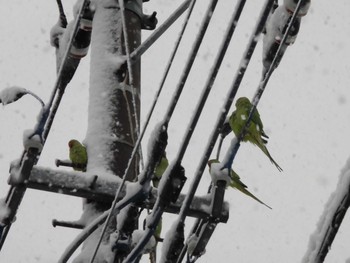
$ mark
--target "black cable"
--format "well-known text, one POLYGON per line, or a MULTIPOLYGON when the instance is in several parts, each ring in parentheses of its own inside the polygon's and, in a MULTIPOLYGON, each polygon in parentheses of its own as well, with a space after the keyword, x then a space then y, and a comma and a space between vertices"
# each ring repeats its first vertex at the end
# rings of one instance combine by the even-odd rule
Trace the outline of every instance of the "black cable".
MULTIPOLYGON (((232 86, 228 94, 228 95, 213 131, 205 151, 195 175, 189 190, 183 203, 180 210, 178 218, 174 227, 184 224, 186 215, 198 186, 202 176, 204 170, 208 160, 210 156, 222 126, 226 118, 228 112, 239 87, 245 73, 247 67, 254 51, 258 40, 261 33, 264 28, 267 19, 269 15, 271 9, 273 5, 274 0, 267 0, 259 19, 253 34, 250 40, 246 50, 241 61, 240 66, 236 73, 236 75, 232 86)), ((179 258, 178 262, 181 262, 182 258, 179 258)))
POLYGON ((239 19, 246 1, 247 0, 240 0, 237 5, 235 9, 225 35, 218 54, 210 73, 203 92, 200 99, 194 114, 190 123, 186 130, 187 132, 184 138, 177 156, 176 160, 180 163, 184 155, 199 118, 202 112, 204 106, 211 90, 218 73, 227 50, 239 19))
POLYGON ((59 15, 60 21, 60 25, 62 28, 66 28, 68 23, 67 20, 64 10, 63 5, 61 0, 56 0, 58 6, 60 17, 59 15))
POLYGON ((212 0, 207 10, 203 21, 199 30, 199 32, 196 38, 188 59, 185 64, 185 68, 182 73, 174 95, 172 96, 172 100, 165 115, 164 123, 169 123, 178 101, 180 97, 189 74, 197 54, 205 34, 216 6, 218 0, 212 0))

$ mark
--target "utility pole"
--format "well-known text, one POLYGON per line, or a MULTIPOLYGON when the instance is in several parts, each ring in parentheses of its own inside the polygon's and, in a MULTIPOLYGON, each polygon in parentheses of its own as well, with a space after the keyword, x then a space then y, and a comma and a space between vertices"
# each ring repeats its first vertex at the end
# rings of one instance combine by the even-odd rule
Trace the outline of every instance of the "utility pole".
MULTIPOLYGON (((123 176, 137 138, 140 112, 140 59, 133 64, 129 73, 125 58, 126 50, 122 19, 122 12, 117 1, 96 1, 96 6, 91 6, 94 12, 91 46, 90 84, 89 93, 88 127, 86 138, 89 162, 87 166, 87 172, 107 171, 119 177, 123 176), (132 78, 132 84, 129 78, 131 72, 132 78)), ((141 29, 142 1, 125 1, 125 15, 127 38, 130 52, 134 51, 141 43, 141 29)), ((98 215, 111 207, 110 199, 105 202, 88 201, 84 208, 84 212, 89 212, 92 208, 98 215)), ((129 209, 128 219, 123 230, 129 236, 137 226, 137 207, 129 209)), ((139 173, 139 156, 135 156, 129 172, 126 176, 128 181, 133 181, 139 173)), ((111 220, 102 242, 108 242, 109 236, 115 229, 115 220, 111 220)), ((117 255, 115 262, 119 262, 123 256, 117 255)), ((91 241, 96 242, 96 236, 91 241)), ((97 256, 97 261, 102 259, 97 256)), ((101 231, 97 231, 99 236, 101 231)))

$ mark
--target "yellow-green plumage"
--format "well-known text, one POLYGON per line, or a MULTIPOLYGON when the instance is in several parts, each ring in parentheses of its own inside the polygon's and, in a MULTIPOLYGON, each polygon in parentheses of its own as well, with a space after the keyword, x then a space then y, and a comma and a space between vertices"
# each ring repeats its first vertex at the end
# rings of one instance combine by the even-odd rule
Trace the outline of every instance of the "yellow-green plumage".
POLYGON ((156 237, 156 241, 162 240, 161 239, 162 223, 162 218, 161 218, 156 228, 154 234, 155 239, 156 237))
MULTIPOLYGON (((247 186, 242 182, 239 176, 236 172, 231 169, 230 178, 231 176, 231 184, 230 182, 229 186, 236 189, 260 203, 271 209, 273 209, 272 208, 263 202, 254 195, 249 191, 247 190, 247 186)), ((209 171, 210 171, 212 162, 213 163, 220 163, 217 159, 213 159, 208 161, 209 171)))
POLYGON ((83 145, 78 141, 74 139, 72 140, 70 140, 68 144, 69 146, 69 157, 73 165, 73 169, 77 171, 86 171, 86 167, 88 160, 87 151, 85 146, 83 145))
POLYGON ((167 167, 168 167, 169 163, 165 155, 161 158, 161 159, 159 163, 156 167, 154 172, 154 176, 152 180, 153 186, 157 188, 160 180, 163 174, 167 167))
MULTIPOLYGON (((275 161, 270 154, 265 145, 267 142, 268 137, 265 133, 263 129, 263 125, 261 120, 260 115, 257 109, 255 109, 252 115, 251 120, 246 130, 246 133, 242 140, 246 142, 248 141, 259 147, 276 167, 280 172, 282 169, 275 161)), ((229 123, 231 128, 237 137, 238 137, 246 123, 251 109, 253 105, 251 103, 248 98, 242 97, 237 100, 236 105, 236 109, 231 115, 229 119, 229 123)))
MULTIPOLYGON (((166 157, 166 153, 164 152, 162 157, 160 161, 156 167, 154 171, 154 175, 152 179, 153 186, 156 188, 158 188, 159 182, 163 174, 167 168, 169 164, 168 160, 166 157)), ((155 238, 157 242, 160 240, 161 240, 162 222, 162 218, 161 218, 155 230, 154 235, 155 238)))

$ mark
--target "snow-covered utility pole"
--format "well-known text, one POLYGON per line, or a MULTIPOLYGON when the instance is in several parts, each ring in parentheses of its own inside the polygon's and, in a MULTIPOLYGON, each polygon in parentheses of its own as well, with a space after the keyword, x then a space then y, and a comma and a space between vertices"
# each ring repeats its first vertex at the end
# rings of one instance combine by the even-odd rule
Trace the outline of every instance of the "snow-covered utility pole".
MULTIPOLYGON (((140 61, 134 62, 132 66, 128 68, 126 55, 128 47, 131 53, 141 44, 142 1, 130 1, 125 4, 125 10, 119 7, 118 1, 105 1, 91 2, 94 13, 91 48, 90 87, 89 94, 88 127, 85 142, 88 153, 88 158, 87 172, 99 174, 113 174, 122 178, 138 134, 140 110, 140 61), (123 18, 126 22, 123 29, 123 18)), ((105 202, 98 202, 87 200, 83 211, 90 214, 93 210, 97 216, 111 206, 110 199, 105 202)), ((137 210, 129 209, 130 215, 127 223, 124 227, 126 235, 130 235, 137 224, 137 210)), ((139 156, 134 160, 127 176, 128 181, 134 180, 138 173, 139 156)), ((96 230, 97 234, 86 241, 86 250, 92 251, 96 244, 97 238, 101 232, 96 230)), ((115 226, 108 226, 102 241, 102 246, 108 244, 110 234, 115 230, 115 226)), ((97 252, 96 258, 98 262, 107 256, 97 252)), ((93 220, 94 216, 87 221, 93 220)))

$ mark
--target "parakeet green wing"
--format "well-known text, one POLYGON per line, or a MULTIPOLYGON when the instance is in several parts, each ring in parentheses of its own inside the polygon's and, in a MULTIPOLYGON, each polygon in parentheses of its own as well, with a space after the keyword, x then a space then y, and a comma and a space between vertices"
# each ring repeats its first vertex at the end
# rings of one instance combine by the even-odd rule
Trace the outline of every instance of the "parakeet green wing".
POLYGON ((70 140, 68 144, 69 146, 69 157, 74 166, 73 169, 79 171, 85 171, 88 159, 86 147, 83 145, 78 141, 73 139, 74 140, 70 140))
POLYGON ((152 179, 153 186, 157 188, 160 180, 163 174, 167 167, 168 167, 169 163, 166 157, 164 156, 163 156, 158 164, 155 169, 154 173, 154 177, 152 179))
MULTIPOLYGON (((263 125, 258 110, 256 109, 253 114, 250 122, 246 129, 246 133, 244 137, 243 136, 243 141, 248 141, 258 146, 268 157, 272 163, 276 166, 279 171, 282 171, 282 169, 275 161, 270 154, 265 145, 268 141, 262 137, 268 138, 263 129, 263 125)), ((229 123, 232 129, 236 136, 239 136, 248 118, 252 105, 247 97, 242 97, 237 100, 236 104, 236 109, 231 115, 229 119, 229 123)))

